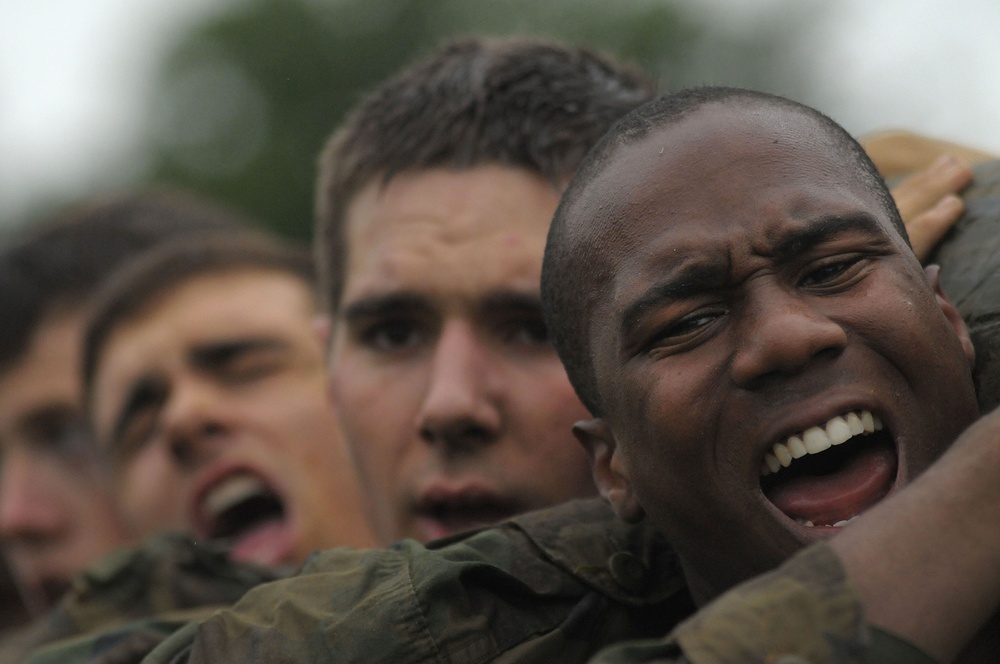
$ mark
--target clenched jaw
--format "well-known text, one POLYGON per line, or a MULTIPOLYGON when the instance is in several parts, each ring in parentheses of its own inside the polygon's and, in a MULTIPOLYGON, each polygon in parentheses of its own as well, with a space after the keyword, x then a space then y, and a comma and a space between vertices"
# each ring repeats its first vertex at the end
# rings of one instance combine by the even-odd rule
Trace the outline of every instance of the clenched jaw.
POLYGON ((894 437, 877 414, 864 409, 846 412, 775 442, 761 461, 761 488, 765 496, 778 510, 815 535, 835 532, 885 497, 897 482, 899 455, 894 437))

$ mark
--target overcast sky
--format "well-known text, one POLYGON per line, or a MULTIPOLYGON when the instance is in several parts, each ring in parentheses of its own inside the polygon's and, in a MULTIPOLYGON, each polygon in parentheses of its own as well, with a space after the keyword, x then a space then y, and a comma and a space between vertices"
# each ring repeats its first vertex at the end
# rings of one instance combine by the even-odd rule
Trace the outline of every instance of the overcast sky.
MULTIPOLYGON (((103 172, 94 165, 126 163, 140 126, 138 119, 147 84, 159 58, 183 28, 205 15, 228 5, 231 0, 0 0, 0 221, 21 215, 33 199, 51 190, 80 194, 105 184, 95 178, 103 172)), ((1000 4, 990 0, 953 0, 946 4, 936 0, 841 0, 830 4, 825 19, 798 38, 803 66, 814 68, 817 81, 822 81, 821 96, 811 101, 857 134, 897 125, 1000 152, 1000 128, 994 120, 1000 116, 1000 4)), ((695 0, 691 2, 735 31, 753 21, 764 21, 802 0, 695 0)))

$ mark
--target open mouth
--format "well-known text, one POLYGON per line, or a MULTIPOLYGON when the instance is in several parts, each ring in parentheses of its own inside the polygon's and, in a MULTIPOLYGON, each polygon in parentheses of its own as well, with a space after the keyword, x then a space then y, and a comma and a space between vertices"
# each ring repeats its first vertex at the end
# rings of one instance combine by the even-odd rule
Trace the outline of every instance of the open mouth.
POLYGON ((764 458, 761 468, 761 486, 764 494, 778 509, 801 525, 808 527, 843 527, 888 494, 895 482, 898 468, 898 455, 892 433, 885 428, 877 416, 866 410, 857 410, 834 417, 821 426, 814 427, 774 444, 764 458))
POLYGON ((286 507, 283 498, 270 488, 261 478, 249 473, 232 474, 210 487, 201 498, 198 521, 200 534, 206 538, 230 540, 233 544, 231 555, 234 559, 272 565, 282 562, 287 553, 288 529, 286 507))

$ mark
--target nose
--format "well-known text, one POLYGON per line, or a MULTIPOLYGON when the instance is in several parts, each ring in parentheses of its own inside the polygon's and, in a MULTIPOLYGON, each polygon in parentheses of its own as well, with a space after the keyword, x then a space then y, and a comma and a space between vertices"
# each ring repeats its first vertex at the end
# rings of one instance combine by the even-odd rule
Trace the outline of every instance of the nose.
POLYGON ((468 321, 445 321, 430 360, 428 385, 417 420, 420 437, 429 444, 440 445, 445 453, 454 454, 472 451, 495 440, 499 434, 502 422, 497 396, 495 359, 490 349, 468 321))
POLYGON ((819 357, 836 357, 846 346, 847 334, 843 327, 823 311, 821 297, 804 295, 786 289, 776 284, 758 287, 744 304, 742 315, 743 323, 737 327, 737 347, 731 367, 734 382, 740 387, 752 389, 776 377, 793 375, 801 372, 819 357))
POLYGON ((4 452, 3 466, 0 472, 0 537, 9 542, 38 543, 58 538, 65 528, 65 512, 59 504, 58 493, 47 489, 51 480, 51 470, 41 466, 47 461, 26 449, 18 447, 4 452))
POLYGON ((182 468, 193 469, 212 456, 229 429, 226 399, 207 380, 192 377, 185 380, 178 380, 172 387, 170 396, 160 417, 166 442, 170 456, 182 468))

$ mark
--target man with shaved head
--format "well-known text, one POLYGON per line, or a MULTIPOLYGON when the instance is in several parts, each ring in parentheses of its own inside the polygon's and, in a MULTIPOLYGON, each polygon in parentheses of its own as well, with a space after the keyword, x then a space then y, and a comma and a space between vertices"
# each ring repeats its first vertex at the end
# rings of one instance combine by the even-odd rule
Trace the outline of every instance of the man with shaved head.
POLYGON ((977 512, 988 520, 997 511, 993 475, 996 452, 981 439, 998 426, 989 418, 962 438, 951 453, 909 489, 903 488, 926 471, 978 415, 971 374, 974 354, 965 324, 939 287, 937 267, 920 268, 888 190, 861 147, 828 117, 787 100, 743 89, 692 89, 654 102, 624 120, 593 150, 564 196, 549 237, 542 287, 550 328, 571 379, 596 419, 576 424, 577 436, 590 451, 600 492, 625 521, 650 521, 673 545, 696 603, 702 606, 732 586, 778 565, 803 546, 818 542, 811 555, 830 547, 857 586, 869 621, 906 636, 934 655, 949 660, 997 605, 1000 576, 981 550, 988 539, 955 517, 977 512), (978 469, 968 466, 974 457, 986 464, 978 469))

